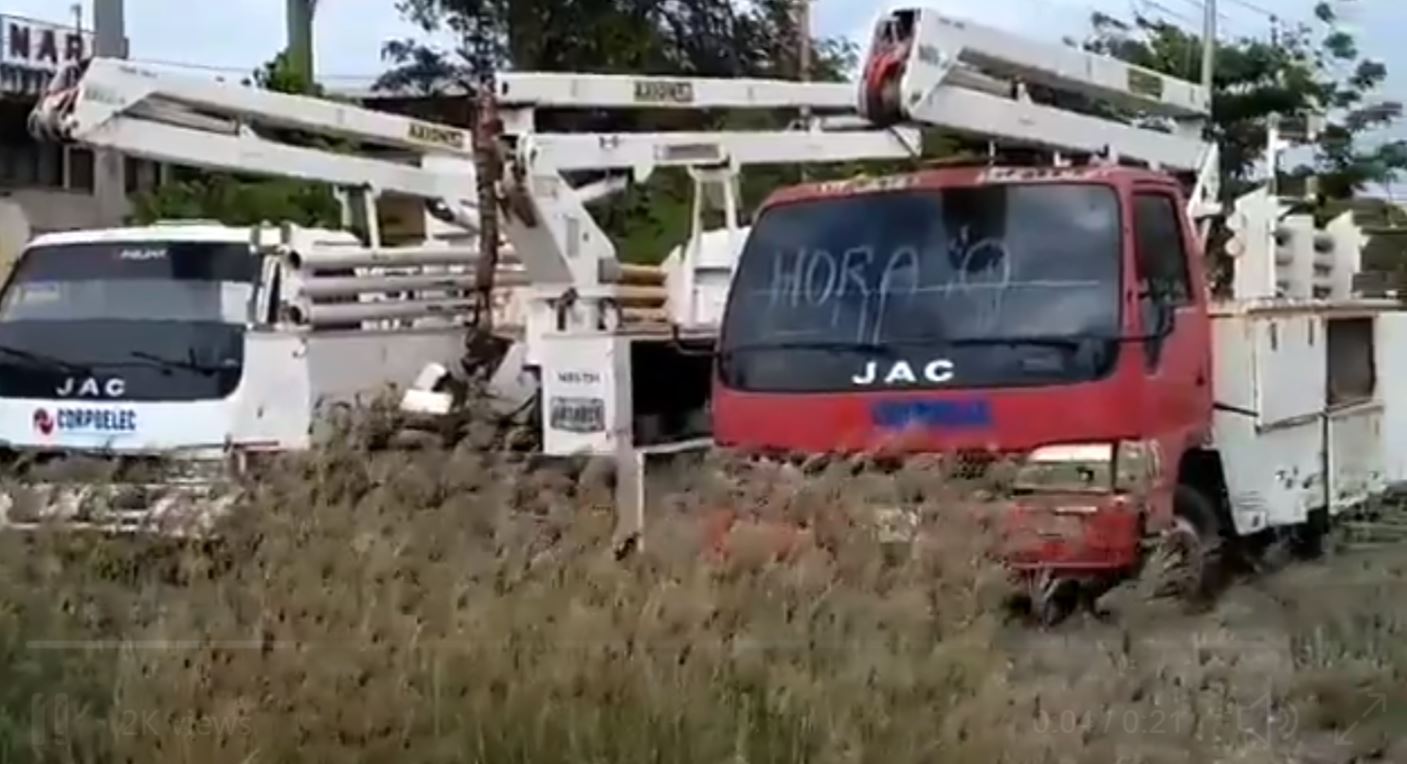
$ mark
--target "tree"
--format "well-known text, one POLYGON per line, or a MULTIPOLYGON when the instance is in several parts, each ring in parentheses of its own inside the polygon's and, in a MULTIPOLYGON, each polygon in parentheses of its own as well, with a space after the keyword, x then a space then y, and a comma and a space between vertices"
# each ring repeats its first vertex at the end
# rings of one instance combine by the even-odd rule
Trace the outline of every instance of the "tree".
MULTIPOLYGON (((264 222, 290 222, 309 227, 335 226, 341 219, 340 207, 330 188, 323 184, 287 179, 250 178, 228 173, 182 170, 178 179, 164 184, 152 192, 138 195, 133 199, 133 223, 144 224, 163 219, 208 219, 234 226, 254 225, 264 222)), ((282 52, 259 68, 244 84, 278 92, 322 96, 322 89, 304 79, 282 52)))
MULTIPOLYGON (((1316 175, 1321 193, 1330 198, 1346 198, 1370 183, 1386 182, 1407 165, 1407 142, 1393 141, 1366 148, 1364 138, 1377 129, 1389 125, 1401 115, 1401 104, 1381 99, 1377 93, 1387 74, 1384 64, 1361 56, 1351 35, 1339 28, 1333 5, 1323 1, 1315 8, 1315 24, 1300 24, 1281 30, 1275 42, 1244 38, 1220 44, 1215 58, 1212 119, 1208 135, 1221 146, 1224 189, 1230 196, 1247 189, 1255 163, 1264 156, 1268 122, 1276 114, 1287 125, 1304 124, 1312 115, 1322 115, 1326 122, 1314 143, 1314 163, 1290 170, 1289 176, 1316 175)), ((1139 16, 1130 24, 1103 14, 1093 15, 1093 33, 1083 47, 1186 79, 1200 81, 1201 38, 1172 24, 1139 16)))
MULTIPOLYGON (((732 0, 540 0, 531 4, 509 0, 400 0, 400 12, 427 32, 450 31, 461 41, 453 51, 436 50, 412 39, 387 42, 382 54, 394 65, 378 84, 385 88, 440 92, 451 86, 472 87, 499 69, 509 67, 524 70, 715 76, 793 77, 797 72, 796 52, 799 48, 792 0, 751 0, 743 4, 732 0)), ((845 40, 823 39, 813 41, 813 72, 818 79, 841 79, 855 63, 855 47, 845 40)))
MULTIPOLYGON (((799 34, 792 0, 541 0, 529 4, 513 0, 401 0, 399 10, 428 33, 449 30, 460 42, 452 51, 431 48, 413 39, 387 42, 382 53, 393 66, 377 83, 378 88, 430 94, 473 91, 499 69, 671 75, 794 78, 799 74, 799 34)), ((683 240, 689 224, 692 186, 683 171, 662 171, 601 209, 598 218, 617 241, 621 258, 631 261, 654 261, 683 240)), ((764 114, 745 118, 695 114, 545 114, 548 128, 598 131, 680 128, 715 128, 762 129, 782 126, 776 115, 764 114)), ((857 49, 845 39, 813 39, 811 75, 818 80, 842 80, 855 66, 857 49)), ((749 172, 744 179, 744 199, 755 203, 767 189, 798 179, 795 171, 776 168, 749 172)))

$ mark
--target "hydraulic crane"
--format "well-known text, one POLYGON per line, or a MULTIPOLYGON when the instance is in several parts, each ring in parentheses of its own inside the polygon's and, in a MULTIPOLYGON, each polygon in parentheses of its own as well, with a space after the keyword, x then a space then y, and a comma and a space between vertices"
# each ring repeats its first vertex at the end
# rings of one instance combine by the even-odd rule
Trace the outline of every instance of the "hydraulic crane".
MULTIPOLYGON (((618 458, 636 475, 648 450, 693 447, 707 431, 708 356, 737 253, 745 238, 738 178, 746 166, 907 159, 919 151, 918 133, 908 128, 873 129, 857 117, 848 85, 509 72, 498 79, 494 99, 503 125, 493 144, 506 169, 496 194, 504 216, 504 257, 498 272, 501 315, 494 328, 511 342, 491 385, 507 411, 537 405, 548 455, 599 454, 618 458), (691 237, 658 266, 624 264, 589 207, 664 168, 684 169, 696 187, 691 237), (536 113, 543 109, 640 109, 810 111, 816 117, 777 130, 557 133, 540 130, 536 113), (721 207, 723 227, 708 230, 709 204, 721 207)), ((462 344, 474 314, 477 210, 475 148, 470 131, 343 103, 172 74, 100 57, 61 74, 32 115, 31 129, 38 135, 191 167, 328 183, 346 195, 349 222, 360 222, 358 234, 281 225, 245 233, 259 259, 251 331, 241 335, 250 350, 243 389, 306 390, 282 402, 288 426, 261 440, 267 449, 305 446, 317 402, 387 383, 425 382, 407 394, 408 407, 444 411, 445 398, 432 389, 455 359, 446 342, 462 344), (387 197, 410 197, 430 204, 426 241, 387 247, 379 225, 378 202, 387 197), (277 362, 252 349, 274 337, 308 347, 277 362), (303 385, 263 383, 293 374, 303 385)), ((233 403, 210 415, 210 428, 238 446, 251 406, 233 403)), ((195 226, 93 234, 93 242, 132 250, 131 237, 193 237, 195 226)), ((11 434, 13 443, 85 450, 93 439, 33 430, 11 434)), ((188 445, 169 433, 161 438, 123 436, 104 446, 172 452, 188 445)), ((37 242, 27 257, 36 263, 80 242, 72 233, 61 241, 37 242)), ((623 502, 639 507, 639 480, 622 480, 623 502)), ((146 402, 114 400, 106 406, 131 405, 131 421, 144 421, 146 402)), ((50 404, 28 397, 12 404, 33 411, 50 404)), ((201 230, 200 236, 229 240, 229 231, 201 230)), ((277 408, 271 403, 253 408, 265 415, 277 408)))

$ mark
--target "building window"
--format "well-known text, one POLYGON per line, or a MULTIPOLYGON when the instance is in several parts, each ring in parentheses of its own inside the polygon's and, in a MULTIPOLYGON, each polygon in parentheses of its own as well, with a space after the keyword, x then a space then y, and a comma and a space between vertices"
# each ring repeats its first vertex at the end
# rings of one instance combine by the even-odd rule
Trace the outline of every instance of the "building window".
POLYGON ((67 179, 65 186, 66 190, 80 191, 92 193, 95 187, 94 174, 94 155, 90 150, 76 147, 66 147, 67 179))

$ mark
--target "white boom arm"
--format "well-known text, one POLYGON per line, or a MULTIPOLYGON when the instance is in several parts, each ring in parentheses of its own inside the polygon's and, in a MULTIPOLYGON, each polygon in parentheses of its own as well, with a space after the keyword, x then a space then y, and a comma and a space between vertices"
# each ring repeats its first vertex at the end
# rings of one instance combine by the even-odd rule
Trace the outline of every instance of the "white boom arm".
MULTIPOLYGON (((639 181, 659 167, 689 168, 699 190, 722 190, 728 234, 739 249, 737 172, 744 165, 906 158, 918 152, 920 139, 914 130, 825 131, 817 121, 803 129, 745 132, 683 132, 568 134, 537 132, 535 114, 539 107, 719 109, 810 109, 858 122, 851 86, 758 80, 640 78, 581 74, 509 73, 497 83, 510 171, 501 191, 528 219, 509 215, 504 228, 529 283, 549 302, 569 289, 580 307, 631 304, 636 287, 621 283, 614 247, 584 206, 626 187, 619 176, 578 187, 563 175, 580 171, 629 172, 639 181)), ((274 93, 244 86, 161 72, 118 60, 98 58, 60 74, 33 113, 30 129, 37 135, 114 149, 123 153, 186 166, 314 181, 363 192, 370 203, 383 192, 441 201, 464 228, 477 227, 473 141, 466 130, 311 97, 274 93), (343 148, 312 146, 289 139, 289 131, 346 144, 343 148)), ((697 256, 691 263, 678 262, 668 292, 677 296, 665 314, 688 324, 711 323, 693 309, 695 277, 703 266, 697 256)), ((703 236, 702 207, 695 211, 695 231, 684 253, 698 253, 703 236)), ((581 325, 612 329, 615 321, 591 319, 581 316, 581 325)), ((379 238, 373 226, 371 247, 376 250, 379 238)))
POLYGON ((187 166, 323 182, 342 187, 403 194, 473 208, 472 148, 468 131, 321 99, 276 93, 238 85, 162 73, 118 60, 93 58, 66 83, 59 81, 39 104, 31 118, 31 130, 38 135, 118 150, 130 155, 187 166), (361 155, 292 144, 269 133, 278 129, 303 131, 323 139, 342 139, 354 144, 361 155), (441 160, 433 170, 422 165, 429 158, 461 159, 463 164, 441 160))
MULTIPOLYGON (((584 74, 508 73, 498 77, 495 94, 504 129, 506 215, 502 227, 520 257, 537 295, 528 308, 529 337, 618 330, 635 288, 619 281, 620 265, 614 244, 585 209, 586 198, 567 184, 563 174, 586 170, 629 171, 640 181, 660 167, 685 167, 695 185, 695 207, 690 240, 665 262, 670 297, 666 321, 674 326, 708 331, 718 323, 733 264, 747 233, 740 225, 738 174, 743 166, 769 164, 811 164, 883 159, 908 159, 920 154, 920 136, 915 129, 876 129, 857 118, 853 85, 744 79, 640 77, 584 74), (538 109, 808 110, 846 117, 871 130, 826 130, 820 119, 793 130, 571 134, 537 132, 536 113, 538 109), (703 200, 720 199, 724 228, 705 232, 703 200)), ((537 360, 535 343, 530 343, 530 363, 537 360)))
POLYGON ((876 24, 859 93, 860 110, 875 123, 917 122, 1002 142, 1041 147, 1059 152, 1106 157, 1110 161, 1131 159, 1160 168, 1197 174, 1192 213, 1204 214, 1217 193, 1217 148, 1202 139, 1201 131, 1210 109, 1210 96, 1204 87, 1118 60, 1062 45, 1036 42, 992 28, 947 17, 930 8, 912 8, 884 14, 876 24), (1030 84, 1111 107, 1129 116, 1128 121, 1091 115, 1034 100, 1026 88, 1030 84), (974 72, 1009 84, 1005 96, 969 86, 961 76, 974 72), (1139 118, 1164 122, 1162 129, 1132 123, 1139 118))

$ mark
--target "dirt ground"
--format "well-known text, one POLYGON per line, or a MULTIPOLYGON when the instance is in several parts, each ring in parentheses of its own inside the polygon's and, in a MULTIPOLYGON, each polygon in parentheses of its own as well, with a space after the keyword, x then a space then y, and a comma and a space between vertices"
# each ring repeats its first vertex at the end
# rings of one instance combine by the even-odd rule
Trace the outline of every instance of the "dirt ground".
POLYGON ((1050 629, 1035 627, 1009 611, 1010 582, 991 562, 981 513, 953 511, 957 499, 983 489, 917 464, 855 476, 855 464, 757 466, 716 458, 682 465, 653 484, 648 543, 624 561, 611 554, 610 488, 599 465, 552 470, 467 448, 373 454, 353 438, 312 458, 291 460, 259 485, 216 543, 188 544, 47 532, 0 537, 0 761, 289 761, 293 760, 783 762, 1302 762, 1407 761, 1406 543, 1335 543, 1323 559, 1242 575, 1208 608, 1147 597, 1135 582, 1105 595, 1099 613, 1081 613, 1050 629), (895 494, 924 507, 922 541, 900 550, 878 544, 860 509, 895 494), (720 510, 750 518, 724 538, 716 532, 720 510), (804 524, 808 532, 780 537, 771 520, 804 524))

